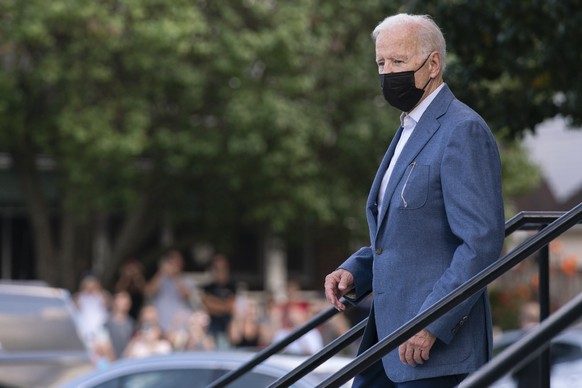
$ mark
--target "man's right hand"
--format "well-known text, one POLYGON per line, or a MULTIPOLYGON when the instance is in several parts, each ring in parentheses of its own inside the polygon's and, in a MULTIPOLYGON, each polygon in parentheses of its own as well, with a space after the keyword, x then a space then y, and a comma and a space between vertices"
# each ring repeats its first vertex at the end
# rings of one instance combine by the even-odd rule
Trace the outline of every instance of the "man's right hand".
POLYGON ((354 288, 354 280, 353 276, 349 271, 342 269, 338 269, 326 276, 325 281, 325 286, 324 286, 326 298, 334 307, 340 311, 344 311, 346 306, 338 300, 354 288))

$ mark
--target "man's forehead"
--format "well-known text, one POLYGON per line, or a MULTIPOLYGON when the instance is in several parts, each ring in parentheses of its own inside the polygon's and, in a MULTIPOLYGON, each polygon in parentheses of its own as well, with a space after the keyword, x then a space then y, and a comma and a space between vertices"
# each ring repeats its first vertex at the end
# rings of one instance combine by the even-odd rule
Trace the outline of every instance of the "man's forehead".
POLYGON ((419 42, 415 34, 412 34, 397 30, 385 30, 378 35, 375 46, 377 54, 387 55, 410 56, 414 55, 418 50, 419 42))
POLYGON ((413 29, 407 28, 392 28, 381 31, 376 40, 376 47, 390 48, 394 47, 395 48, 399 47, 416 48, 418 45, 418 36, 414 33, 413 29))

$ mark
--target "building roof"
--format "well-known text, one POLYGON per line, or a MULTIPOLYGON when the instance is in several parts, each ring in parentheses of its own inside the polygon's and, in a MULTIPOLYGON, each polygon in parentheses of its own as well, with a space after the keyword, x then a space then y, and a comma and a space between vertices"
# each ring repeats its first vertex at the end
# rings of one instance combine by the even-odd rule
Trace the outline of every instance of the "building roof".
POLYGON ((557 117, 546 121, 537 126, 535 135, 529 134, 524 138, 524 145, 529 152, 532 161, 538 164, 551 192, 557 201, 564 202, 582 189, 582 128, 568 128, 566 121, 562 118, 557 117))
MULTIPOLYGON (((568 210, 572 204, 576 204, 582 201, 582 129, 569 127, 567 122, 562 116, 544 121, 537 126, 535 134, 527 134, 523 140, 523 144, 532 162, 539 166, 543 180, 541 187, 534 193, 523 198, 522 204, 528 203, 530 207, 533 206, 542 210, 568 210), (550 200, 547 194, 551 196, 550 200)), ((530 208, 525 210, 539 210, 530 208)))

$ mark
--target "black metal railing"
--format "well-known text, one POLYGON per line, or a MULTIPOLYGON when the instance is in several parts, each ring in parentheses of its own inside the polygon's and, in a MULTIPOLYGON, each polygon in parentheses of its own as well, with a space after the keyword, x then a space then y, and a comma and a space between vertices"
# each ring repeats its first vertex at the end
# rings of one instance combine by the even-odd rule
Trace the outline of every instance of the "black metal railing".
POLYGON ((379 360, 385 355, 396 348, 405 341, 463 301, 485 287, 524 259, 535 253, 578 223, 582 222, 582 203, 577 206, 551 223, 535 235, 527 239, 508 254, 494 263, 414 318, 409 321, 394 332, 377 343, 335 374, 331 376, 320 384, 318 388, 338 387, 379 360))
MULTIPOLYGON (((475 388, 488 386, 510 371, 517 365, 522 365, 531 361, 536 358, 554 336, 569 326, 582 316, 582 293, 580 293, 539 325, 536 329, 533 329, 529 332, 521 339, 506 349, 483 367, 466 378, 460 385, 461 388, 475 388)), ((549 380, 546 385, 549 386, 549 380)))
MULTIPOLYGON (((269 386, 269 388, 282 387, 288 386, 301 378, 344 348, 348 340, 352 342, 352 334, 351 330, 344 334, 345 338, 339 337, 337 341, 326 346, 319 352, 304 362, 292 371, 269 386)), ((517 230, 540 230, 550 223, 556 221, 564 212, 521 212, 506 222, 505 231, 507 237, 517 230)), ((547 316, 546 306, 549 306, 549 272, 547 266, 540 265, 540 281, 539 285, 540 289, 540 300, 548 300, 547 305, 544 303, 540 303, 541 314, 539 316, 543 318, 547 316)), ((546 248, 542 248, 541 262, 547 262, 548 253, 546 248)), ((547 368, 543 368, 539 371, 544 374, 543 369, 549 370, 549 357, 544 357, 543 364, 547 364, 547 368)), ((357 328, 358 332, 363 332, 363 329, 357 328)), ((367 319, 359 323, 361 324, 367 322, 367 319)))
MULTIPOLYGON (((541 250, 540 271, 540 302, 541 318, 545 318, 549 313, 549 280, 547 243, 582 220, 582 203, 568 213, 558 212, 521 212, 505 223, 505 235, 507 236, 518 230, 540 230, 549 225, 554 226, 541 232, 524 242, 510 253, 483 271, 458 289, 381 341, 333 376, 322 383, 321 387, 331 387, 341 385, 398 346, 412 335, 485 286, 515 265, 536 251, 541 250), (542 301, 547 300, 547 304, 542 301)), ((211 384, 210 388, 224 387, 283 349, 304 334, 320 325, 338 313, 335 308, 329 308, 316 316, 302 326, 296 329, 280 342, 274 343, 261 351, 237 369, 225 374, 211 384)), ((318 352, 292 371, 272 384, 269 388, 289 386, 310 372, 354 341, 362 335, 367 319, 366 318, 318 352)), ((549 382, 549 357, 546 357, 546 375, 549 382)))
POLYGON ((268 388, 279 387, 287 387, 294 383, 309 373, 360 337, 363 333, 369 318, 365 318, 349 330, 326 346, 321 350, 306 360, 297 367, 268 386, 268 388))
POLYGON ((289 335, 278 342, 273 343, 259 352, 253 357, 238 368, 223 375, 218 379, 211 383, 207 388, 221 388, 234 381, 273 355, 281 351, 304 334, 324 323, 335 315, 340 312, 334 308, 330 308, 315 316, 303 325, 293 330, 289 335))

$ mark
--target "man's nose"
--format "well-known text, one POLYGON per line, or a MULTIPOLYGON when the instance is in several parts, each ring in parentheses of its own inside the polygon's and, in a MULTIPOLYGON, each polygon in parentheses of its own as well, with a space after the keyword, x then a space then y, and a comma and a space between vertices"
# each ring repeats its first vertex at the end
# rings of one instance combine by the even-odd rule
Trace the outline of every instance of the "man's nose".
POLYGON ((385 64, 382 69, 380 73, 381 74, 387 74, 395 72, 393 70, 393 69, 392 65, 388 64, 385 64))

